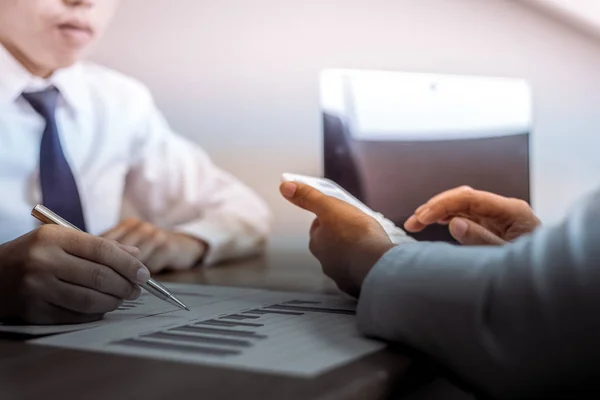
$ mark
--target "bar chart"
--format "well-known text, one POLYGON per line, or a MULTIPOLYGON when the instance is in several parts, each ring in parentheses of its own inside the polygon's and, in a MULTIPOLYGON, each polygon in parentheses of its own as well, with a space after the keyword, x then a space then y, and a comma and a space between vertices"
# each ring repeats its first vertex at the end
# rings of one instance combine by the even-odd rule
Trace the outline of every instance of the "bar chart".
MULTIPOLYGON (((355 310, 323 307, 320 302, 310 301, 292 300, 283 303, 226 315, 215 319, 210 319, 137 337, 120 341, 112 342, 111 345, 135 347, 166 351, 183 352, 218 357, 239 355, 246 349, 254 346, 257 341, 268 339, 268 335, 258 333, 260 329, 265 327, 268 321, 259 321, 265 316, 303 316, 309 313, 320 313, 336 315, 355 315, 355 310)), ((270 323, 274 319, 269 319, 270 323)))
MULTIPOLYGON (((194 307, 190 313, 178 311, 142 319, 135 324, 121 324, 39 340, 40 344, 168 360, 187 363, 218 366, 296 376, 314 376, 385 347, 383 343, 365 338, 357 331, 355 302, 335 296, 298 294, 264 291, 258 291, 243 296, 194 307)), ((125 307, 144 307, 131 302, 125 307)))

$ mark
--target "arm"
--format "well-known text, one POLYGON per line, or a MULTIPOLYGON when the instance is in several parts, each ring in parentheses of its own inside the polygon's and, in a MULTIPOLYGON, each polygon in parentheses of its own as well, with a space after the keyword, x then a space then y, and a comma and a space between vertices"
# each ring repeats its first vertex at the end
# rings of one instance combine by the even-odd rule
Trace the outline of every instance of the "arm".
POLYGON ((592 375, 600 355, 600 267, 600 191, 580 205, 561 226, 540 230, 504 247, 461 247, 445 244, 421 243, 399 246, 387 252, 369 273, 362 287, 358 313, 360 329, 366 334, 409 344, 431 355, 483 389, 500 397, 517 394, 526 388, 533 391, 556 386, 576 384, 592 375))
POLYGON ((127 181, 125 194, 141 213, 143 218, 159 227, 190 235, 208 243, 208 251, 203 260, 206 265, 227 259, 251 255, 261 250, 270 226, 270 213, 266 205, 254 192, 231 175, 215 166, 205 152, 197 145, 173 133, 161 114, 156 108, 149 93, 145 93, 141 100, 145 109, 139 124, 138 134, 130 153, 135 156, 127 181))

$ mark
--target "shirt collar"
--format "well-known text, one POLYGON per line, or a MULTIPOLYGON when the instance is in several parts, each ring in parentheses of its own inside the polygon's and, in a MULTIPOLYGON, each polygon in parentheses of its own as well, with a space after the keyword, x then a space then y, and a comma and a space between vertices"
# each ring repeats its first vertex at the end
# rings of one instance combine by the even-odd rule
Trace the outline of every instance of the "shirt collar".
POLYGON ((17 100, 23 92, 42 90, 50 86, 54 86, 58 89, 65 101, 72 110, 77 111, 78 107, 84 102, 85 98, 83 90, 84 86, 81 65, 78 63, 72 66, 58 70, 49 79, 44 79, 33 75, 29 72, 0 44, 0 105, 11 103, 17 100))

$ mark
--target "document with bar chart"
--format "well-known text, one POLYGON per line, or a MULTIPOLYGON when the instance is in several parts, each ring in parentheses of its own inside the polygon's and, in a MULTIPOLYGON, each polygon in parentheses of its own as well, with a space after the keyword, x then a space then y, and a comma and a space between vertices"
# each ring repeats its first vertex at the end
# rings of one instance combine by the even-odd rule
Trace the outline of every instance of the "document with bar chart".
MULTIPOLYGON (((115 311, 107 314, 102 320, 83 324, 55 325, 18 325, 0 322, 0 332, 5 332, 36 336, 48 335, 100 327, 116 322, 137 320, 155 315, 167 315, 180 309, 155 297, 144 291, 139 299, 132 301, 126 301, 115 311)), ((163 283, 171 292, 189 306, 196 306, 248 295, 259 291, 255 289, 233 288, 227 288, 212 286, 204 286, 185 284, 163 283)))
POLYGON ((30 343, 75 349, 154 358, 182 362, 226 367, 306 377, 312 377, 386 347, 383 343, 362 337, 357 330, 356 326, 354 301, 339 296, 314 295, 264 291, 260 290, 241 297, 234 297, 213 303, 192 305, 191 312, 177 311, 146 317, 132 321, 123 321, 96 328, 39 339, 30 343))

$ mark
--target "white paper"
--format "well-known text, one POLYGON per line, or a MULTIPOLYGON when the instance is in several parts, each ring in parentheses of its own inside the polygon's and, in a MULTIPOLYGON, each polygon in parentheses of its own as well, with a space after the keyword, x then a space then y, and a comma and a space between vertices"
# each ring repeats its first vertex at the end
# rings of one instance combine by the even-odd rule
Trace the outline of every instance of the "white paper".
MULTIPOLYGON (((227 299, 201 304, 191 304, 191 312, 176 311, 148 316, 135 320, 116 322, 92 329, 39 339, 29 343, 66 348, 145 357, 199 364, 227 367, 295 376, 312 377, 386 347, 383 343, 361 337, 356 327, 354 300, 342 297, 265 291, 255 291, 242 296, 238 292, 227 299)), ((198 286, 198 290, 204 290, 205 286, 198 286)))
MULTIPOLYGON (((166 302, 161 300, 145 291, 144 290, 139 299, 132 301, 127 301, 115 311, 107 314, 102 320, 83 324, 55 325, 13 325, 0 323, 0 332, 4 332, 38 336, 69 332, 98 327, 117 322, 134 320, 158 314, 167 314, 180 309, 166 302)), ((256 289, 230 288, 184 284, 161 283, 178 298, 190 307, 222 300, 238 296, 244 296, 256 292, 256 289)))

